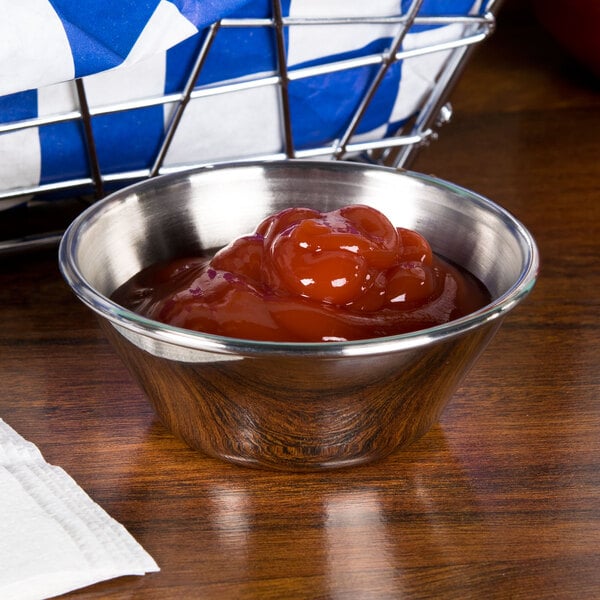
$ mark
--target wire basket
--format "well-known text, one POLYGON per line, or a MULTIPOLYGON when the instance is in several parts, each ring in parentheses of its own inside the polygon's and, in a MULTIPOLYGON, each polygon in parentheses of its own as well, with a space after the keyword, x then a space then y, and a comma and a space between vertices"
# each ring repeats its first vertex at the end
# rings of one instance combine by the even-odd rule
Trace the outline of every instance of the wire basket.
POLYGON ((489 2, 474 15, 421 15, 422 0, 406 1, 402 13, 382 16, 283 16, 281 0, 272 0, 272 14, 267 18, 225 18, 214 23, 200 34, 180 88, 169 94, 143 94, 133 99, 97 104, 89 100, 89 77, 72 81, 77 103, 67 111, 0 124, 0 136, 27 130, 68 125, 77 127, 87 172, 63 176, 47 181, 0 190, 0 219, 3 223, 0 254, 57 244, 65 227, 51 224, 48 215, 58 214, 67 202, 66 221, 82 208, 114 189, 157 175, 225 162, 292 159, 351 160, 364 161, 405 169, 420 149, 436 137, 438 128, 450 118, 453 110, 446 100, 473 47, 488 37, 494 28, 496 3, 489 2), (132 114, 161 107, 164 117, 158 142, 141 165, 128 162, 107 168, 98 149, 98 124, 109 117, 132 114), (206 81, 207 66, 219 51, 221 38, 245 40, 244 35, 256 36, 258 31, 272 41, 273 68, 221 81, 206 81), (272 105, 250 107, 246 120, 256 121, 251 128, 231 123, 219 141, 193 152, 194 131, 187 114, 202 111, 202 102, 225 107, 234 95, 253 94, 266 89, 272 105), (324 59, 290 64, 290 36, 302 36, 305 41, 315 35, 315 46, 325 37, 371 29, 385 30, 384 43, 353 55, 334 54, 324 59), (382 100, 396 92, 404 76, 393 79, 394 71, 419 62, 432 70, 418 94, 413 94, 409 112, 370 129, 367 122, 381 112, 382 100), (28 216, 27 223, 34 222, 32 232, 11 225, 8 215, 25 209, 41 213, 42 227, 28 216), (325 101, 346 107, 335 121, 319 114, 323 92, 329 94, 325 101), (315 104, 303 103, 304 116, 299 120, 297 105, 298 89, 306 96, 315 95, 315 104), (426 37, 426 43, 415 42, 419 32, 437 32, 426 37), (267 144, 253 146, 247 140, 270 138, 267 144), (306 126, 306 115, 317 114, 316 122, 306 126), (273 130, 266 136, 256 127, 273 130), (267 120, 277 123, 275 128, 263 124, 267 120), (302 135, 303 126, 311 135, 302 135), (341 83, 351 86, 346 91, 341 83))

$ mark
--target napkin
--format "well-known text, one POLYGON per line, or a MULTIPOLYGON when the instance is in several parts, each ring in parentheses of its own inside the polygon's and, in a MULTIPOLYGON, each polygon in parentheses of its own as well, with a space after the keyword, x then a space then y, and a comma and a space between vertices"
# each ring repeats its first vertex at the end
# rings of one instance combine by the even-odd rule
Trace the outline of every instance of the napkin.
MULTIPOLYGON (((172 119, 173 110, 206 38, 209 23, 225 18, 205 56, 200 76, 162 164, 165 172, 202 164, 286 157, 285 135, 290 133, 297 158, 330 157, 380 68, 378 57, 386 53, 400 26, 389 19, 405 15, 415 0, 281 0, 281 10, 287 22, 283 35, 289 79, 287 93, 291 131, 282 130, 282 93, 276 73, 278 57, 272 28, 263 25, 272 18, 272 0, 18 0, 0 0, 0 200, 40 186, 61 185, 79 189, 91 178, 85 131, 77 118, 80 103, 73 78, 81 78, 91 112, 94 143, 100 171, 111 189, 131 182, 151 169, 172 119), (301 25, 306 20, 320 19, 319 24, 301 25)), ((492 0, 422 0, 417 21, 406 34, 402 48, 411 55, 396 62, 387 71, 353 135, 352 144, 391 139, 421 110, 449 60, 453 50, 439 50, 443 45, 482 31, 480 26, 463 18, 480 16, 492 0), (444 20, 425 21, 429 16, 444 20)))
POLYGON ((88 496, 62 468, 47 463, 36 446, 22 437, 0 418, 0 599, 5 600, 33 600, 49 598, 111 578, 127 575, 140 575, 159 570, 154 560, 125 529, 88 496))

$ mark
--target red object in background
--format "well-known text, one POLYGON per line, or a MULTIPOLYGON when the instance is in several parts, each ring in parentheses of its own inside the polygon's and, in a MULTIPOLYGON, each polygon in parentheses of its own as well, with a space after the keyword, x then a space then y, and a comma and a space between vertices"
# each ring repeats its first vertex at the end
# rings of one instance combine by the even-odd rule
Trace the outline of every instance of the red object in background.
POLYGON ((532 0, 534 10, 539 21, 572 56, 592 71, 596 76, 600 77, 600 0, 532 0))

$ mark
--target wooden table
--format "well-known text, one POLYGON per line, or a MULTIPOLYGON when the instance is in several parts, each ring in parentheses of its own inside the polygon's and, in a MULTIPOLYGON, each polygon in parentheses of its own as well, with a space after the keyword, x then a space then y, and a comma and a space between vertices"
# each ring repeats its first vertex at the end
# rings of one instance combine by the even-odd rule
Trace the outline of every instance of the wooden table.
POLYGON ((527 225, 537 238, 544 266, 534 293, 513 312, 454 398, 438 425, 410 448, 374 465, 320 474, 284 474, 243 469, 198 455, 173 438, 154 417, 150 406, 102 336, 92 315, 76 300, 59 276, 54 251, 4 259, 0 268, 0 416, 25 437, 38 445, 48 461, 61 466, 110 514, 124 524, 161 565, 161 573, 117 579, 72 594, 77 598, 142 599, 233 598, 334 599, 399 598, 600 598, 600 399, 599 358, 600 222, 599 216, 600 104, 597 85, 578 71, 523 9, 508 7, 500 13, 498 32, 478 50, 452 97, 456 115, 432 146, 422 152, 413 168, 462 184, 503 204, 527 225))

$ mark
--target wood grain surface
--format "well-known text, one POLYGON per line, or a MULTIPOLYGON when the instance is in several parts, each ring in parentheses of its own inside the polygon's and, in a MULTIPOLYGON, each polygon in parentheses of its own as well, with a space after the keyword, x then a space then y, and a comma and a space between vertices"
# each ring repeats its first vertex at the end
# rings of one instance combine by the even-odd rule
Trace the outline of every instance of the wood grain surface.
POLYGON ((413 445, 374 464, 339 471, 291 474, 247 469, 202 456, 168 434, 102 334, 93 316, 76 300, 59 275, 54 251, 4 259, 0 264, 0 417, 40 448, 48 461, 64 468, 104 509, 126 526, 162 567, 160 573, 112 580, 68 595, 80 599, 231 599, 514 598, 592 599, 600 597, 600 335, 598 292, 600 288, 600 97, 597 84, 569 59, 532 18, 525 3, 510 2, 500 13, 497 33, 477 51, 452 95, 455 117, 440 133, 440 139, 422 151, 413 168, 463 185, 497 201, 516 215, 535 234, 542 256, 542 273, 534 292, 509 317, 432 430, 413 445))

